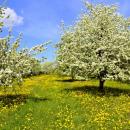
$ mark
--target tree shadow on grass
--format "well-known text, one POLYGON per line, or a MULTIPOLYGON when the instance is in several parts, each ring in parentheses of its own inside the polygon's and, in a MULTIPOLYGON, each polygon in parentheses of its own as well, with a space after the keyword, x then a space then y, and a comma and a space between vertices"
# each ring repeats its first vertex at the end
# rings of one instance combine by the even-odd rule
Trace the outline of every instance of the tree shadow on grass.
POLYGON ((29 100, 35 102, 45 101, 50 100, 48 98, 36 97, 34 97, 29 95, 21 94, 13 95, 9 94, 11 95, 0 95, 0 102, 2 102, 2 106, 8 106, 9 107, 14 105, 17 104, 17 105, 22 103, 26 103, 28 99, 29 100))
POLYGON ((62 82, 70 82, 83 81, 87 81, 85 80, 79 80, 73 79, 75 80, 71 79, 66 79, 62 80, 57 80, 55 81, 62 82))
POLYGON ((86 93, 91 94, 95 96, 107 96, 105 97, 115 96, 126 95, 130 96, 130 89, 124 89, 116 88, 108 87, 104 87, 104 91, 99 91, 99 88, 96 86, 84 86, 80 87, 68 88, 64 89, 64 91, 69 92, 75 92, 78 94, 76 95, 86 93))

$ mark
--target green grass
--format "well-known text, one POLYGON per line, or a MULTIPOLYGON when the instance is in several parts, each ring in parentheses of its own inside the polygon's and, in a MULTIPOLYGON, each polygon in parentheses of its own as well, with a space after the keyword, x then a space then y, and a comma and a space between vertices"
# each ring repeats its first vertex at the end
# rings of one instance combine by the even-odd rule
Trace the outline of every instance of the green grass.
POLYGON ((23 84, 20 89, 21 90, 19 95, 12 95, 6 96, 1 93, 0 100, 1 100, 0 107, 0 130, 61 130, 119 130, 130 130, 130 85, 112 81, 107 81, 105 84, 105 93, 98 93, 98 81, 94 80, 90 81, 78 81, 70 82, 68 77, 63 77, 51 75, 42 75, 40 76, 32 77, 25 80, 23 84))

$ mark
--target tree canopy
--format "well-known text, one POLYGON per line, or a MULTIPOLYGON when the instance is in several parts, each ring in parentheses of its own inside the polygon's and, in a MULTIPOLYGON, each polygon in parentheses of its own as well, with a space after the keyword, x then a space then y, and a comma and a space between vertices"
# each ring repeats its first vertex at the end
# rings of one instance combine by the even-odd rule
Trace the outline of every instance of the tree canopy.
POLYGON ((86 8, 86 12, 81 15, 79 19, 75 22, 74 26, 69 27, 65 29, 61 37, 61 39, 57 46, 58 50, 57 52, 58 58, 57 58, 60 65, 64 68, 67 66, 66 72, 70 75, 67 71, 72 68, 76 67, 75 71, 75 75, 78 79, 78 76, 82 77, 86 79, 90 79, 95 78, 100 80, 100 89, 103 89, 103 85, 105 81, 105 80, 109 79, 116 80, 130 80, 130 20, 129 18, 125 18, 119 14, 117 12, 117 7, 115 6, 107 6, 100 4, 95 6, 91 4, 87 3, 85 3, 86 8))
MULTIPOLYGON (((31 73, 32 70, 34 66, 38 60, 36 60, 35 56, 40 53, 44 51, 45 49, 45 45, 48 43, 44 43, 40 45, 34 47, 30 49, 24 48, 26 49, 21 49, 20 46, 21 35, 20 34, 16 40, 13 43, 11 38, 12 36, 10 32, 9 33, 6 37, 1 37, 0 40, 0 86, 5 88, 3 89, 5 89, 9 86, 11 87, 15 81, 15 83, 21 83, 24 75, 28 74, 26 73, 31 73)), ((4 14, 3 10, 4 9, 0 8, 0 18, 2 18, 4 14)), ((0 26, 1 31, 2 31, 2 27, 4 26, 2 22, 1 21, 0 26)))

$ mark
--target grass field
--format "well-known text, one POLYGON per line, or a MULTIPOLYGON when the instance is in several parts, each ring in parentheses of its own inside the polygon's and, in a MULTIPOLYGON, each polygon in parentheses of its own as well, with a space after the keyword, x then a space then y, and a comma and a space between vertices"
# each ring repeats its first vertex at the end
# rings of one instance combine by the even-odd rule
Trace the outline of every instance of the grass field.
POLYGON ((70 81, 68 77, 63 77, 51 75, 42 75, 40 76, 36 76, 26 79, 22 86, 20 88, 20 94, 16 95, 3 95, 3 93, 0 93, 0 130, 61 130, 120 130, 130 130, 130 85, 112 81, 107 81, 105 84, 105 93, 99 93, 97 87, 99 82, 94 80, 92 81, 73 81, 75 82, 70 81))

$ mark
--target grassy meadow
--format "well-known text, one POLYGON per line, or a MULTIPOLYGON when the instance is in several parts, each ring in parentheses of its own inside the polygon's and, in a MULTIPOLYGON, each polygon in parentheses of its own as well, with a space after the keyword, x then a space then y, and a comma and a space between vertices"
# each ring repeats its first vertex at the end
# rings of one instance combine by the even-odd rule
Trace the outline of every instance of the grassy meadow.
POLYGON ((20 93, 16 95, 10 93, 5 95, 4 93, 0 92, 0 130, 130 130, 130 85, 118 82, 110 81, 105 82, 105 92, 103 93, 98 92, 98 81, 95 80, 91 81, 72 81, 67 77, 62 77, 55 75, 39 75, 41 76, 36 76, 25 79, 25 80, 22 86, 20 86, 20 93))

